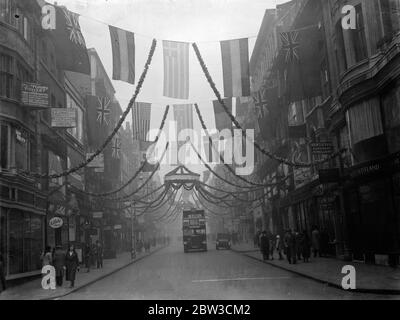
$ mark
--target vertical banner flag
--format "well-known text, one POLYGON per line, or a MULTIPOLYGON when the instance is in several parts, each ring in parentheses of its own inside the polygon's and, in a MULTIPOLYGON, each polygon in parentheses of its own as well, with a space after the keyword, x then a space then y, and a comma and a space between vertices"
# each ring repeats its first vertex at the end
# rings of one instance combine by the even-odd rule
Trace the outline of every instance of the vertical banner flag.
POLYGON ((131 84, 135 84, 135 42, 134 33, 130 32, 111 26, 108 27, 110 32, 112 49, 113 59, 113 80, 119 80, 124 81, 131 84))
POLYGON ((163 40, 164 66, 164 91, 163 95, 167 97, 179 99, 189 99, 189 44, 187 43, 163 40))
POLYGON ((288 118, 289 138, 295 139, 304 138, 307 136, 307 130, 303 109, 303 105, 302 101, 298 101, 300 102, 293 102, 289 107, 288 114, 288 118))
POLYGON ((69 11, 64 7, 55 6, 56 12, 56 29, 52 32, 54 36, 57 59, 58 65, 61 69, 76 72, 87 74, 90 74, 90 65, 85 40, 82 34, 79 22, 79 15, 76 14, 69 11))
MULTIPOLYGON (((220 104, 218 100, 214 100, 213 103, 214 112, 216 127, 217 130, 221 131, 224 129, 232 129, 232 124, 231 120, 221 104, 220 104)), ((229 111, 232 113, 232 98, 226 98, 228 99, 224 99, 224 102, 229 111)))
POLYGON ((86 99, 87 107, 87 127, 88 143, 91 148, 95 148, 99 147, 106 137, 108 133, 107 127, 110 123, 110 99, 107 97, 101 97, 87 95, 86 99))
POLYGON ((222 41, 220 42, 222 58, 223 72, 224 94, 225 97, 231 97, 250 96, 249 62, 248 43, 247 37, 242 39, 222 41))
MULTIPOLYGON (((173 105, 174 111, 174 119, 177 123, 177 147, 178 155, 180 149, 187 141, 188 138, 193 143, 194 138, 192 134, 186 136, 184 141, 178 141, 179 134, 182 130, 189 129, 193 130, 193 104, 184 104, 180 105, 173 105)), ((185 153, 187 157, 190 153, 190 146, 187 144, 185 147, 185 153)), ((179 155, 178 158, 179 161, 179 155)))
POLYGON ((177 123, 177 133, 179 136, 179 132, 180 132, 185 129, 192 129, 193 131, 193 105, 191 104, 184 104, 182 105, 175 105, 173 106, 174 110, 174 119, 177 123))
POLYGON ((135 140, 144 141, 148 141, 147 133, 150 129, 151 106, 151 103, 146 103, 138 102, 134 104, 132 111, 133 136, 135 140))
POLYGON ((280 37, 282 42, 280 57, 286 71, 286 94, 289 102, 298 101, 308 98, 316 97, 321 95, 321 62, 324 55, 321 47, 322 35, 321 28, 317 25, 313 25, 299 30, 295 30, 281 33, 280 37))

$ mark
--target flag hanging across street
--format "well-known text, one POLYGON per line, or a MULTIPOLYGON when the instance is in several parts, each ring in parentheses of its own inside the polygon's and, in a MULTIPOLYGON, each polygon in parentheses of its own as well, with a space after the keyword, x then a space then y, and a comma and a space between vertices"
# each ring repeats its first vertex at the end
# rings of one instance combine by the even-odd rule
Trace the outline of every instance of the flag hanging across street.
POLYGON ((110 32, 112 49, 113 59, 113 80, 119 80, 124 81, 131 84, 135 84, 135 40, 134 33, 111 26, 108 27, 110 32))
POLYGON ((87 109, 87 127, 88 143, 91 149, 97 148, 104 140, 108 134, 108 130, 105 130, 105 125, 107 121, 109 123, 110 110, 105 108, 104 100, 106 100, 96 96, 87 95, 86 99, 87 109), (106 110, 109 112, 102 112, 106 110))
POLYGON ((319 25, 312 25, 299 30, 280 33, 281 45, 281 49, 279 59, 286 81, 286 96, 289 102, 298 101, 314 97, 321 95, 321 62, 324 56, 324 47, 322 39, 322 31, 319 25))
POLYGON ((121 140, 119 136, 120 135, 116 135, 114 139, 113 138, 112 147, 112 157, 116 159, 120 159, 121 147, 121 140))
POLYGON ((167 97, 178 99, 189 99, 189 44, 181 42, 169 41, 164 40, 163 43, 164 65, 164 86, 163 95, 167 97))
POLYGON ((79 15, 71 12, 64 7, 55 6, 56 12, 56 29, 52 32, 54 36, 57 60, 57 63, 60 69, 86 74, 90 74, 90 65, 85 40, 82 34, 79 22, 79 15))
POLYGON ((223 74, 224 96, 227 97, 233 97, 250 96, 249 60, 248 45, 248 41, 247 37, 242 39, 222 41, 220 42, 223 68, 223 74))
MULTIPOLYGON (((213 103, 214 112, 216 128, 217 130, 221 131, 225 129, 232 129, 232 123, 230 118, 229 117, 226 113, 223 107, 219 102, 218 100, 214 100, 213 103)), ((228 98, 223 100, 230 113, 232 113, 232 98, 228 98)))
POLYGON ((177 133, 179 136, 179 132, 180 132, 185 129, 193 129, 193 105, 191 104, 183 104, 181 105, 175 105, 173 106, 174 110, 174 120, 176 121, 177 125, 177 133))
POLYGON ((133 135, 135 140, 144 141, 148 141, 147 133, 148 133, 150 129, 151 109, 151 104, 149 103, 138 102, 133 105, 132 111, 132 115, 133 135))
POLYGON ((294 139, 305 138, 307 135, 307 130, 303 109, 303 105, 302 101, 298 101, 300 102, 294 102, 289 106, 288 115, 288 124, 289 138, 294 139))

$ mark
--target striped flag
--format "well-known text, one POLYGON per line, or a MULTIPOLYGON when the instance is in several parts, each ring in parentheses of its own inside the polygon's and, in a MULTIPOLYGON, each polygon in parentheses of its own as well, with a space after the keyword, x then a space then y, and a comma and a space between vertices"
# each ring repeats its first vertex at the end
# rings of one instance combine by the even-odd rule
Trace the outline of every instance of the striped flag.
POLYGON ((148 133, 150 129, 151 103, 138 102, 134 104, 132 111, 133 136, 135 140, 144 141, 148 141, 147 133, 148 133))
POLYGON ((226 97, 233 97, 250 96, 249 62, 248 45, 248 38, 242 38, 244 39, 220 41, 221 48, 223 71, 224 95, 226 97))
POLYGON ((121 80, 129 83, 134 85, 135 79, 135 44, 134 33, 129 32, 109 25, 109 28, 111 39, 113 58, 113 80, 121 80))
MULTIPOLYGON (((214 112, 216 127, 217 130, 221 131, 225 129, 232 129, 232 122, 230 118, 223 107, 219 102, 218 100, 214 100, 213 103, 214 112)), ((231 114, 232 112, 232 100, 233 99, 229 98, 228 99, 224 99, 224 102, 231 114)))
POLYGON ((164 64, 164 96, 179 99, 188 99, 189 95, 189 44, 180 42, 170 41, 163 40, 164 64))
POLYGON ((193 105, 191 104, 184 104, 180 105, 174 105, 174 118, 177 123, 177 131, 178 133, 185 129, 193 129, 193 105))

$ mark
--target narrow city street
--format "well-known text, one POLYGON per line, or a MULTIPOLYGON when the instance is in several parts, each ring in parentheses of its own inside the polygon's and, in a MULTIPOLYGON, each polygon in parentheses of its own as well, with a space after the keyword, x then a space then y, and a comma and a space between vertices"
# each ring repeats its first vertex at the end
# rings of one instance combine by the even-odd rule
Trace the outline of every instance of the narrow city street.
POLYGON ((141 299, 184 300, 233 299, 238 300, 261 299, 391 299, 397 296, 391 296, 351 293, 324 285, 286 271, 264 264, 232 251, 217 250, 212 246, 208 252, 193 252, 184 254, 181 243, 173 243, 172 245, 112 275, 89 286, 83 288, 63 298, 71 300, 102 299, 141 299))

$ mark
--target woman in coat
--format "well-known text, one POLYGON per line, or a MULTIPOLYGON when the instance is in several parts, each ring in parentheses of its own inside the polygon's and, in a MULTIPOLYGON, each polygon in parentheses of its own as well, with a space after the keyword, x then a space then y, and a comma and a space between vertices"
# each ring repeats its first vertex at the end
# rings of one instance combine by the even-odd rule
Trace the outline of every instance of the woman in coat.
POLYGON ((68 252, 67 251, 65 259, 66 263, 66 280, 71 282, 71 286, 69 286, 73 289, 76 276, 76 272, 79 267, 79 261, 78 256, 75 250, 74 245, 70 245, 68 252))
POLYGON ((304 262, 309 262, 309 260, 311 253, 311 243, 310 239, 306 230, 304 230, 302 234, 301 241, 302 254, 304 262))

